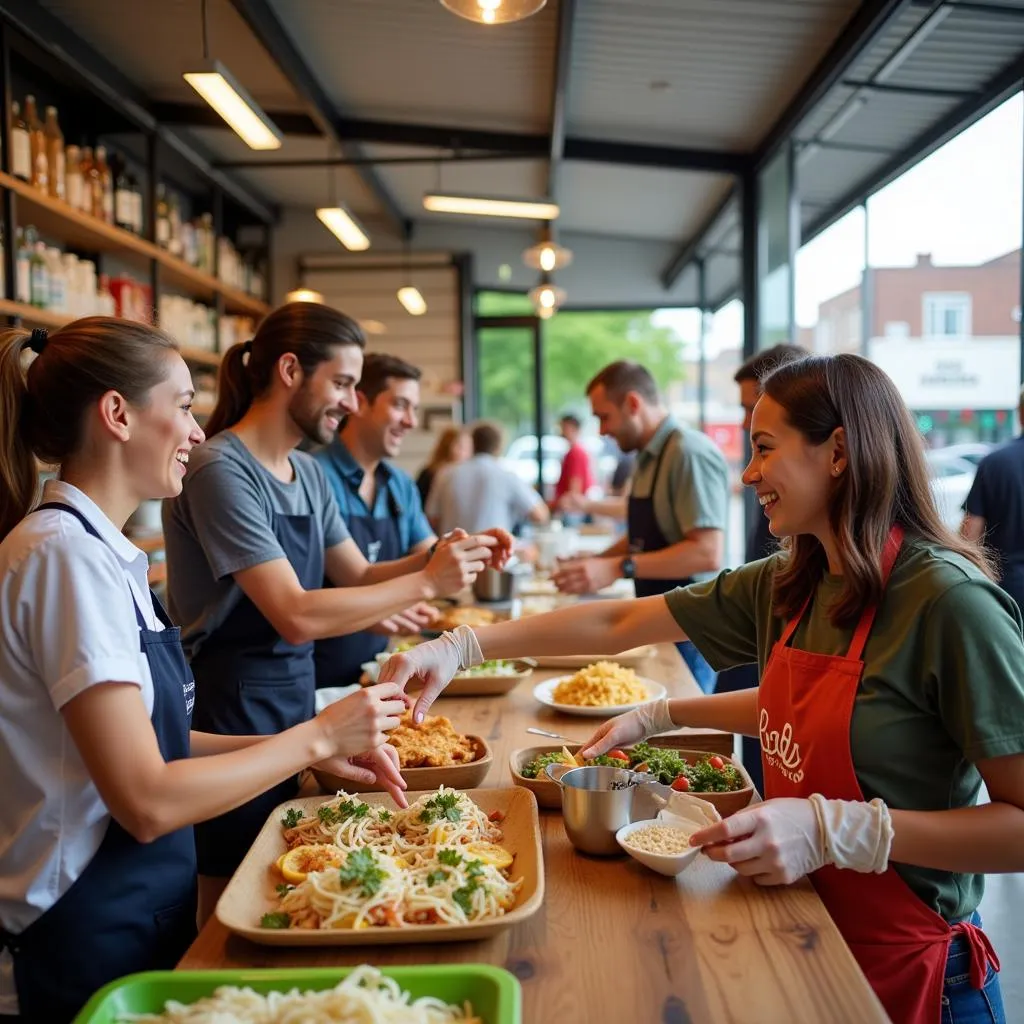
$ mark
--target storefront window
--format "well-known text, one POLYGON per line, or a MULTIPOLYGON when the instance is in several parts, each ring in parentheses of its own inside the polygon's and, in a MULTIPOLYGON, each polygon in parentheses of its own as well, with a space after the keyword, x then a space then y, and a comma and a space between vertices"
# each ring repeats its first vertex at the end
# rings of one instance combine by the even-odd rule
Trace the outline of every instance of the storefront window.
POLYGON ((789 152, 787 146, 769 163, 759 178, 758 228, 759 326, 758 347, 763 348, 790 341, 793 322, 793 282, 790 261, 791 247, 795 239, 791 238, 792 227, 790 217, 790 171, 789 152))

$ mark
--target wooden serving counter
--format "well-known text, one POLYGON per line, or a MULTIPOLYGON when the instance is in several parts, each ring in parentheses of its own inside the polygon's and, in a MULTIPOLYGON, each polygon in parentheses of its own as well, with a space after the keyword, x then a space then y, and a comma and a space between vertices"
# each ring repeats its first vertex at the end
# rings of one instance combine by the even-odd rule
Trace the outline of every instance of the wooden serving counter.
MULTIPOLYGON (((192 969, 351 965, 367 961, 379 966, 444 962, 484 962, 506 967, 523 982, 523 1024, 740 1024, 810 1024, 883 1022, 888 1019, 809 882, 786 887, 761 888, 735 874, 730 868, 700 857, 675 880, 657 875, 628 858, 593 858, 577 853, 566 838, 559 811, 540 810, 546 883, 545 906, 526 922, 486 941, 427 945, 288 949, 255 945, 233 936, 211 919, 178 967, 192 969)), ((434 707, 451 718, 460 731, 486 736, 496 760, 484 786, 510 786, 508 755, 512 750, 546 742, 524 731, 531 724, 583 741, 600 720, 562 715, 534 702, 533 684, 558 673, 539 671, 506 697, 441 698, 434 707)), ((666 685, 671 696, 696 696, 699 692, 673 645, 665 645, 637 671, 666 685)), ((693 747, 732 754, 732 735, 692 730, 693 747)))

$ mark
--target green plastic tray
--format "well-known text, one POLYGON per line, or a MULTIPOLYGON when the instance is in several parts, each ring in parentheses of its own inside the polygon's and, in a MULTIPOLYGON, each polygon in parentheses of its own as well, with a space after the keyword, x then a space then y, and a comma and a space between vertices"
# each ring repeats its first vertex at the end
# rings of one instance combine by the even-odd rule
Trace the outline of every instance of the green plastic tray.
MULTIPOLYGON (((318 990, 332 987, 348 975, 353 968, 294 968, 204 971, 157 971, 133 974, 112 982, 97 992, 75 1019, 74 1024, 115 1024, 121 1013, 161 1013, 168 998, 189 1004, 209 994, 222 985, 248 986, 261 993, 293 989, 318 990)), ((521 990, 517 979, 505 969, 483 964, 442 964, 438 965, 382 968, 383 973, 392 978, 415 998, 430 995, 460 1005, 468 999, 485 1024, 521 1024, 521 990)))

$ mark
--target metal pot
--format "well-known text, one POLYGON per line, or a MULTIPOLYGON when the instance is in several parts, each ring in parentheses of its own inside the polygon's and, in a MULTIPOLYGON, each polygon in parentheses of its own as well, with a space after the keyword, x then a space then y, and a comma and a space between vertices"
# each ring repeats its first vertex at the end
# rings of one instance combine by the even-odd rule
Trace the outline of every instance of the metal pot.
POLYGON ((561 790, 564 827, 572 845, 582 852, 599 855, 620 855, 622 851, 615 837, 617 831, 634 820, 636 796, 649 784, 659 785, 655 776, 608 766, 593 766, 573 768, 562 764, 548 764, 545 769, 547 776, 558 784, 561 790))
POLYGON ((475 579, 472 586, 473 592, 477 600, 488 602, 498 602, 511 601, 515 594, 515 574, 506 570, 497 570, 487 567, 475 579))

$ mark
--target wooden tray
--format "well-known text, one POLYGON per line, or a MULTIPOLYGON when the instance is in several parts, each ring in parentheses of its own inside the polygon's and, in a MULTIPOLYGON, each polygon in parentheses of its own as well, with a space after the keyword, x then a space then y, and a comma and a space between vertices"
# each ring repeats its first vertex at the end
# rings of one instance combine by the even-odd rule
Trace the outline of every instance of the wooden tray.
MULTIPOLYGON (((563 745, 574 755, 583 744, 553 742, 543 745, 515 750, 510 753, 509 764, 514 784, 530 790, 541 807, 561 810, 561 792, 557 784, 545 777, 532 779, 521 775, 521 768, 539 755, 562 750, 563 745)), ((742 764, 725 755, 719 755, 734 765, 747 784, 743 789, 724 793, 694 793, 694 795, 706 800, 714 805, 722 816, 726 817, 747 806, 753 797, 754 791, 753 782, 742 764)), ((653 746, 677 750, 684 759, 690 762, 696 762, 707 756, 709 751, 693 749, 692 737, 684 735, 664 735, 649 738, 648 742, 653 746)))
MULTIPOLYGON (((477 789, 463 791, 486 813, 504 812, 502 845, 514 855, 512 877, 524 879, 514 908, 501 917, 462 925, 410 925, 400 928, 372 928, 353 930, 264 929, 258 926, 262 914, 276 910, 275 886, 281 881, 272 866, 287 849, 280 821, 286 809, 297 808, 313 814, 324 801, 322 796, 299 798, 280 805, 270 815, 259 836, 226 887, 216 907, 216 917, 228 930, 259 944, 285 946, 358 946, 475 940, 490 937, 532 916, 542 906, 544 894, 544 872, 537 802, 525 788, 477 789)), ((368 804, 393 808, 395 803, 386 794, 370 793, 364 797, 368 804)), ((423 793, 407 793, 410 804, 423 793)))
POLYGON ((638 668, 642 662, 656 653, 656 646, 648 645, 614 655, 569 655, 559 656, 555 655, 530 657, 539 668, 581 669, 602 660, 613 662, 628 668, 638 668))
MULTIPOLYGON (((475 745, 476 757, 472 762, 442 767, 423 767, 401 769, 410 790, 421 791, 437 790, 441 786, 457 789, 472 789, 480 786, 493 764, 493 754, 483 737, 470 735, 466 737, 475 745)), ((339 777, 321 769, 311 768, 312 773, 323 790, 332 794, 340 790, 350 792, 380 792, 384 788, 377 784, 361 783, 339 777)))

